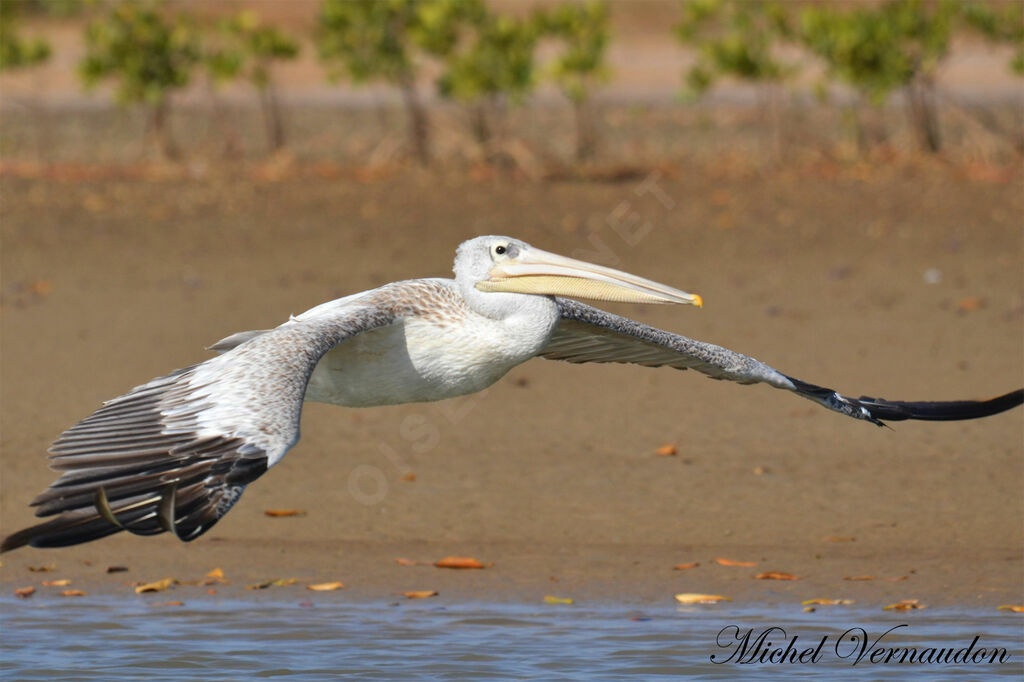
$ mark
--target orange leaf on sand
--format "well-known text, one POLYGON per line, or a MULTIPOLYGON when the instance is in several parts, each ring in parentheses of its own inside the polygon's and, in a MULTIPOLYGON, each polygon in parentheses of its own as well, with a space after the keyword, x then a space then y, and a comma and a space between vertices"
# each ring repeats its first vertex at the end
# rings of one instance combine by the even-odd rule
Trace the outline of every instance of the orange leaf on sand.
POLYGON ((969 296, 960 300, 958 304, 958 309, 961 311, 968 312, 978 310, 985 306, 985 302, 982 298, 974 296, 969 296))
POLYGON ((26 586, 28 587, 17 588, 13 591, 16 596, 23 599, 31 597, 36 591, 34 586, 26 586))
POLYGON ((1005 610, 1010 611, 1016 613, 1024 613, 1024 605, 1000 605, 996 610, 1005 610))
POLYGON ((758 564, 755 562, 739 561, 722 558, 715 558, 714 561, 720 565, 724 566, 747 567, 753 567, 758 564))
POLYGON ((266 589, 272 586, 286 586, 291 585, 297 582, 297 578, 282 578, 280 579, 275 579, 266 581, 259 583, 245 586, 245 589, 249 590, 266 589))
POLYGON ((75 589, 68 589, 61 592, 61 596, 69 597, 74 596, 86 596, 87 593, 81 590, 75 589))
POLYGON ((400 594, 409 599, 418 599, 438 596, 438 592, 434 590, 421 590, 417 591, 407 591, 400 594))
POLYGON ((339 589, 344 589, 345 587, 343 583, 339 581, 333 581, 335 582, 330 582, 307 585, 306 587, 308 590, 319 591, 333 591, 339 589))
POLYGON ((862 576, 845 576, 842 580, 851 581, 867 581, 874 580, 876 576, 870 575, 866 575, 862 576))
POLYGON ((305 516, 307 511, 298 509, 271 509, 263 511, 265 515, 271 517, 282 517, 305 516))
POLYGON ((883 610, 905 611, 906 610, 924 609, 926 606, 919 603, 919 600, 915 599, 906 599, 883 607, 883 610))
POLYGON ((683 604, 712 604, 721 601, 732 601, 731 598, 719 595, 715 595, 695 593, 682 593, 674 595, 676 601, 683 604))
POLYGON ((655 454, 659 456, 671 456, 676 455, 678 451, 676 446, 673 444, 665 444, 655 449, 655 454))
POLYGON ((754 576, 755 579, 764 580, 798 580, 799 578, 792 574, 774 571, 769 571, 760 573, 754 576))
POLYGON ((42 581, 42 585, 47 586, 52 586, 61 587, 66 586, 71 584, 71 579, 58 579, 56 580, 46 580, 42 581))
POLYGON ((812 599, 801 602, 802 605, 846 605, 853 604, 855 600, 845 599, 829 599, 819 598, 817 599, 812 599))
POLYGON ((681 563, 674 566, 672 570, 686 570, 694 568, 700 565, 699 562, 694 562, 690 563, 681 563))
POLYGON ((482 569, 490 566, 482 563, 477 559, 469 557, 464 557, 448 556, 434 563, 434 566, 442 568, 465 569, 482 569))
POLYGON ((167 589, 173 585, 176 581, 172 578, 164 578, 166 579, 140 585, 134 588, 137 594, 162 591, 167 589))

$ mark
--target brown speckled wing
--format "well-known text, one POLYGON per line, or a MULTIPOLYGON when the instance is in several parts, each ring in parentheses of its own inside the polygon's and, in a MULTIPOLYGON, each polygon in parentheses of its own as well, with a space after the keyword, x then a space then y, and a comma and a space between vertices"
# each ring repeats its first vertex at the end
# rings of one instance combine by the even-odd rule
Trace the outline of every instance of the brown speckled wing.
POLYGON ((396 312, 385 300, 362 305, 345 306, 256 335, 219 356, 146 383, 113 400, 65 432, 51 447, 52 467, 62 475, 33 502, 39 516, 58 516, 5 538, 0 552, 23 546, 50 547, 82 543, 124 530, 143 535, 171 532, 183 540, 192 540, 210 529, 236 502, 247 484, 259 477, 298 440, 302 400, 309 377, 319 358, 331 348, 357 334, 393 323, 396 312))

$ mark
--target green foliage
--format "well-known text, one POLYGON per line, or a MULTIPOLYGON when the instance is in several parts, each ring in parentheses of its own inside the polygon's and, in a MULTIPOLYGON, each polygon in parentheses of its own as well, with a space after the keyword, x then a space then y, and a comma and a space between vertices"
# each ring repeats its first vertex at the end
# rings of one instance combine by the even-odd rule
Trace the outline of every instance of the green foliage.
POLYGON ((484 10, 481 0, 324 0, 318 20, 317 41, 321 60, 328 65, 330 77, 336 79, 345 73, 356 82, 379 79, 398 84, 412 82, 416 69, 416 50, 420 49, 431 55, 444 56, 457 44, 461 22, 482 16, 484 10))
POLYGON ((895 89, 907 86, 919 75, 930 76, 948 51, 950 38, 960 6, 953 0, 926 3, 921 0, 891 0, 880 5, 865 5, 846 11, 827 5, 805 7, 801 13, 800 33, 805 45, 824 60, 830 74, 850 84, 876 104, 881 102, 895 89))
POLYGON ((465 49, 453 52, 447 61, 447 67, 438 82, 439 91, 443 96, 463 101, 476 101, 506 97, 518 102, 534 86, 534 56, 539 34, 537 25, 531 19, 520 19, 513 16, 487 13, 473 23, 473 37, 465 49))
POLYGON ((581 4, 564 4, 545 11, 539 11, 534 17, 541 35, 557 38, 563 46, 562 50, 554 59, 550 67, 552 76, 567 97, 574 102, 580 102, 588 98, 590 90, 594 83, 607 81, 610 75, 605 60, 606 51, 610 36, 608 26, 608 8, 606 3, 600 0, 594 0, 581 4))
POLYGON ((218 23, 216 41, 204 53, 204 61, 212 76, 218 80, 234 79, 243 74, 256 87, 261 90, 267 88, 270 82, 269 67, 274 60, 293 60, 299 53, 299 43, 276 27, 262 24, 257 14, 247 9, 218 23))
POLYGON ((114 78, 118 81, 117 96, 123 102, 138 102, 162 106, 171 90, 187 86, 193 68, 200 58, 200 53, 197 35, 188 21, 180 15, 167 16, 152 3, 124 2, 112 6, 105 15, 89 23, 85 35, 87 52, 79 67, 80 74, 87 88, 106 78, 114 78))
MULTIPOLYGON (((99 0, 15 0, 15 2, 7 2, 8 6, 15 4, 27 14, 60 18, 66 18, 79 15, 82 11, 96 5, 99 0)), ((10 11, 6 6, 4 12, 10 11)))
POLYGON ((687 86, 696 94, 704 93, 722 74, 757 83, 777 82, 794 72, 795 67, 784 63, 772 54, 777 42, 793 37, 789 14, 781 3, 758 0, 693 0, 682 4, 684 18, 675 28, 678 40, 698 48, 698 60, 686 75, 687 86))
POLYGON ((1016 48, 1009 64, 1011 71, 1020 76, 1024 76, 1024 3, 1016 1, 995 3, 971 1, 963 5, 963 15, 966 23, 992 41, 1008 43, 1016 48))
POLYGON ((41 64, 48 60, 51 55, 51 48, 48 42, 40 38, 25 38, 17 34, 17 23, 9 8, 4 8, 4 15, 0 21, 0 71, 27 68, 41 64))

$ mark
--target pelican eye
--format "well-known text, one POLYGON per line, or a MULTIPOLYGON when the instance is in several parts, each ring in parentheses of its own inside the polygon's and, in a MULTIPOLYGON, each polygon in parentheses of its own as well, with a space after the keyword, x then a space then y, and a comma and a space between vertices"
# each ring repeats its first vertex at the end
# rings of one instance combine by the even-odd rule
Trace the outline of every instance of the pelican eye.
POLYGON ((495 247, 495 253, 499 255, 502 255, 506 253, 506 247, 502 245, 500 245, 495 247))

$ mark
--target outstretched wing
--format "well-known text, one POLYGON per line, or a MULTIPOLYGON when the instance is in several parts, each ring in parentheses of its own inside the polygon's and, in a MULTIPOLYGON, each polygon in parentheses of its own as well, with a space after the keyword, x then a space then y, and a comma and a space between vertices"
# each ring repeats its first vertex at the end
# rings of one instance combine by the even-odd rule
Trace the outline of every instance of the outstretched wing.
POLYGON ((235 504, 245 487, 278 461, 299 438, 299 421, 306 384, 322 354, 354 335, 392 323, 395 315, 383 306, 366 304, 341 306, 325 314, 299 319, 253 337, 217 357, 154 380, 106 403, 102 408, 65 432, 51 447, 52 467, 63 474, 32 503, 38 516, 60 515, 56 518, 4 538, 0 552, 23 546, 50 547, 78 544, 124 530, 143 535, 170 532, 188 542, 210 529, 235 504))
POLYGON ((791 391, 837 412, 882 426, 884 420, 958 420, 985 417, 1007 410, 1024 403, 1024 388, 984 401, 920 402, 892 401, 867 397, 853 398, 841 395, 835 391, 792 378, 749 356, 718 346, 660 330, 569 299, 558 298, 560 321, 549 343, 537 356, 576 363, 626 363, 654 367, 668 366, 678 369, 693 369, 715 379, 733 381, 743 384, 766 383, 774 387, 791 391))

